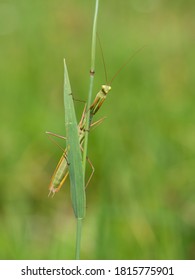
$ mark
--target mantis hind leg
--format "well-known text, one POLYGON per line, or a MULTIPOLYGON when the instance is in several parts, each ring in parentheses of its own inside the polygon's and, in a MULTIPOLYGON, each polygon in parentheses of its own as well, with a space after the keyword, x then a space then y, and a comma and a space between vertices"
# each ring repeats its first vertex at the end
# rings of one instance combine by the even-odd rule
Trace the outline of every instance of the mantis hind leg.
POLYGON ((50 132, 46 131, 46 133, 47 135, 50 140, 51 141, 60 148, 63 152, 63 154, 66 160, 68 165, 70 164, 68 161, 67 154, 67 150, 60 146, 51 136, 53 136, 61 139, 66 140, 66 137, 50 132))
MULTIPOLYGON (((87 188, 87 187, 91 180, 95 171, 95 169, 91 161, 88 156, 86 158, 92 169, 92 171, 90 175, 86 184, 85 188, 87 188)), ((83 152, 83 148, 84 147, 80 146, 82 152, 83 152)))
POLYGON ((90 175, 86 184, 85 188, 87 188, 87 187, 91 180, 94 174, 95 170, 95 169, 91 161, 87 155, 87 160, 90 165, 92 169, 92 171, 90 175))

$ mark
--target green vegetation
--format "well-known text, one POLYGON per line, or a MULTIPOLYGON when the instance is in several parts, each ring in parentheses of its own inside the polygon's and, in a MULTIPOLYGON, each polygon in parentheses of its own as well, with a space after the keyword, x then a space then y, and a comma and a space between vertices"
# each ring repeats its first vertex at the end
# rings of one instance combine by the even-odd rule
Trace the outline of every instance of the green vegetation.
MULTIPOLYGON (((146 44, 145 49, 137 55, 112 84, 112 90, 94 121, 103 116, 108 117, 99 127, 90 133, 88 154, 95 167, 95 173, 87 189, 87 211, 83 226, 81 253, 82 259, 195 259, 195 234, 194 209, 195 193, 194 189, 195 151, 195 119, 194 100, 195 76, 194 56, 193 1, 184 2, 176 1, 153 1, 157 4, 148 6, 140 1, 126 1, 122 4, 116 0, 101 1, 98 20, 98 31, 103 47, 109 79, 121 65, 136 50, 146 44)), ((70 200, 69 182, 52 199, 47 197, 50 178, 62 152, 48 140, 45 134, 46 129, 65 136, 63 97, 63 58, 66 58, 72 88, 75 98, 86 100, 88 92, 92 22, 94 9, 94 1, 87 2, 72 0, 46 0, 29 2, 20 0, 10 0, 8 4, 0 4, 0 88, 1 92, 0 129, 1 164, 0 169, 0 259, 74 259, 75 239, 75 221, 70 200)), ((93 98, 105 80, 101 55, 97 46, 96 67, 93 98)), ((79 121, 84 104, 76 102, 77 120, 79 121)))

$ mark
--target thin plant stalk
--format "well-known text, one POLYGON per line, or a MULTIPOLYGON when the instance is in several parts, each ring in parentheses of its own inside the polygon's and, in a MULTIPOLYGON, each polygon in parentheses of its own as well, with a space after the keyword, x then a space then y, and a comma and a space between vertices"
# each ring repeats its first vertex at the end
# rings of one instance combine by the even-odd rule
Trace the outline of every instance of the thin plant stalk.
MULTIPOLYGON (((92 38, 92 45, 91 58, 90 77, 90 82, 88 98, 87 107, 87 113, 86 130, 88 131, 90 128, 90 115, 89 108, 91 103, 92 97, 93 83, 94 79, 95 67, 95 57, 96 43, 97 23, 97 19, 99 3, 99 0, 96 0, 95 10, 94 17, 93 25, 92 38)), ((79 260, 80 258, 81 237, 82 231, 82 219, 77 219, 76 246, 76 259, 79 260)), ((84 141, 83 160, 83 172, 84 180, 85 182, 85 178, 86 160, 87 156, 88 138, 88 133, 86 133, 86 136, 84 141)))
MULTIPOLYGON (((95 59, 96 43, 97 23, 97 19, 99 3, 99 0, 96 0, 95 10, 94 17, 93 25, 92 38, 92 47, 91 58, 90 77, 90 82, 88 98, 87 107, 87 113, 86 130, 88 131, 90 128, 90 113, 88 109, 89 109, 91 103, 92 97, 93 83, 94 79, 95 67, 95 59)), ((78 219, 77 217, 77 223, 76 242, 76 259, 79 260, 80 258, 81 237, 82 233, 82 219, 78 219)), ((83 160, 83 174, 84 180, 85 182, 85 177, 86 161, 87 155, 88 137, 88 133, 87 133, 84 141, 83 160)))
MULTIPOLYGON (((87 105, 86 127, 86 131, 89 131, 90 127, 90 111, 89 109, 91 104, 93 87, 94 78, 95 70, 95 61, 96 47, 96 43, 97 25, 97 20, 99 4, 99 0, 96 0, 94 18, 93 24, 92 39, 91 60, 90 74, 90 78, 89 91, 87 105)), ((88 134, 87 132, 84 140, 83 159, 83 167, 84 177, 85 179, 86 160, 87 156, 88 140, 88 134)))
POLYGON ((80 251, 81 243, 82 227, 82 219, 78 219, 77 217, 77 222, 76 237, 76 260, 79 260, 80 258, 80 251))

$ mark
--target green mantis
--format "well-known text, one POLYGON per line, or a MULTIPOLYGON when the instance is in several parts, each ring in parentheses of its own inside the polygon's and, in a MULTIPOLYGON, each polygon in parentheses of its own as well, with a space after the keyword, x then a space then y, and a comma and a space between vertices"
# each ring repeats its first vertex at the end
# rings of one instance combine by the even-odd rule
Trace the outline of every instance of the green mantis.
MULTIPOLYGON (((131 56, 129 58, 119 69, 114 75, 111 80, 110 82, 105 85, 102 85, 100 90, 96 95, 94 100, 89 108, 89 129, 86 129, 86 105, 85 107, 82 114, 81 119, 77 127, 78 131, 80 148, 82 151, 82 146, 86 133, 88 133, 91 127, 103 121, 102 120, 102 119, 98 121, 93 124, 92 122, 94 115, 98 112, 105 100, 107 96, 111 89, 111 84, 116 77, 127 64, 134 56, 134 55, 140 51, 143 47, 139 49, 131 56)), ((49 196, 52 192, 53 195, 60 190, 67 178, 69 173, 69 163, 67 159, 68 146, 63 152, 63 153, 60 159, 52 177, 49 186, 49 196)), ((90 176, 86 185, 87 186, 92 177, 94 172, 94 168, 92 164, 88 158, 88 161, 90 164, 92 168, 92 172, 90 176)), ((47 132, 48 134, 59 137, 65 139, 67 139, 65 137, 57 135, 53 133, 49 132, 47 132)), ((105 66, 104 57, 103 60, 106 79, 107 80, 106 68, 105 66)), ((102 56, 103 58, 103 54, 102 52, 102 56)))

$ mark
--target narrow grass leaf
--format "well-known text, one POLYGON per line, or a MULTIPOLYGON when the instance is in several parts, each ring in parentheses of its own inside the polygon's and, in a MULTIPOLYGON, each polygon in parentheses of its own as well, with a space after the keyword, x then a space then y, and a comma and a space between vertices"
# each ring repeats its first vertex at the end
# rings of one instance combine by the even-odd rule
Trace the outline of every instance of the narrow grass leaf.
POLYGON ((71 195, 72 203, 74 211, 76 218, 81 219, 85 217, 86 201, 85 193, 84 178, 82 160, 78 131, 77 122, 71 88, 69 79, 68 72, 65 60, 64 61, 64 95, 65 117, 65 122, 67 142, 67 148, 68 152, 67 156, 69 165, 70 183, 71 187, 71 195))

